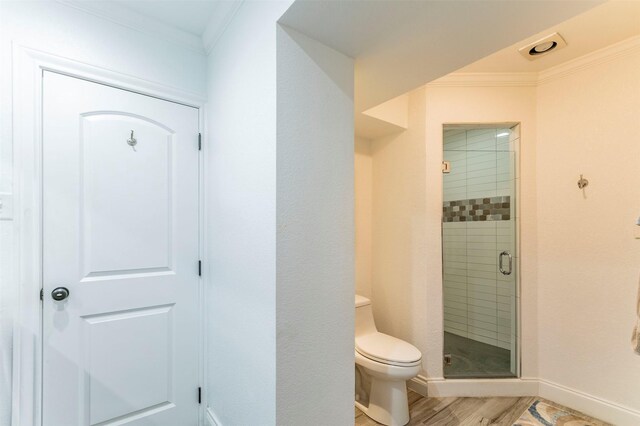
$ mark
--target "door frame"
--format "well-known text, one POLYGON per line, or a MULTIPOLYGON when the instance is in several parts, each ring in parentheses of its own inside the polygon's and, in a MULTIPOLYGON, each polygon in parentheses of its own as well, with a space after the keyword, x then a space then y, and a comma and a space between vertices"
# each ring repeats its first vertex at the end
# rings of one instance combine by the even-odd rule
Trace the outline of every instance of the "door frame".
MULTIPOLYGON (((513 147, 514 159, 514 190, 515 208, 514 245, 516 252, 515 270, 516 274, 515 285, 515 318, 517 335, 515 341, 515 377, 502 378, 498 377, 477 377, 460 379, 443 377, 444 381, 453 382, 467 380, 477 381, 482 380, 489 380, 493 382, 504 380, 519 381, 523 380, 522 375, 522 345, 523 341, 522 324, 522 309, 521 296, 522 292, 521 281, 521 212, 520 208, 522 193, 520 185, 521 161, 522 121, 468 122, 463 121, 450 122, 446 121, 440 124, 441 134, 440 144, 441 150, 441 157, 444 161, 444 128, 478 129, 487 128, 502 128, 517 129, 518 136, 513 147)), ((441 221, 440 225, 440 237, 441 277, 440 283, 442 294, 441 302, 443 319, 441 339, 444 348, 444 242, 442 237, 444 228, 441 221)), ((440 203, 443 199, 444 178, 441 172, 440 186, 441 190, 440 203)))
MULTIPOLYGON (((12 90, 13 104, 12 111, 14 162, 14 222, 15 236, 13 246, 17 296, 17 306, 13 327, 13 342, 12 425, 42 425, 42 354, 43 346, 41 290, 43 286, 42 267, 43 234, 42 225, 42 112, 43 72, 49 71, 196 108, 199 112, 199 131, 205 140, 205 98, 200 95, 140 78, 65 58, 24 46, 13 44, 12 90)), ((207 271, 204 267, 199 282, 199 306, 198 355, 199 375, 203 392, 201 400, 206 401, 206 335, 205 331, 206 311, 204 307, 207 271)), ((199 259, 206 259, 206 247, 204 187, 205 167, 204 157, 205 143, 199 154, 199 259)), ((199 405, 199 425, 204 424, 205 403, 199 405)))

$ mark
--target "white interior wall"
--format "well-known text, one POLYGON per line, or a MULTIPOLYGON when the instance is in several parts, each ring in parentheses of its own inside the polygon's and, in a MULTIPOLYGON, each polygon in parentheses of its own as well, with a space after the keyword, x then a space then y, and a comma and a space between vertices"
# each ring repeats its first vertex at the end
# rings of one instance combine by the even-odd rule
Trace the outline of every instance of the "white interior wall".
POLYGON ((277 285, 276 296, 277 356, 276 417, 278 425, 322 424, 339 425, 353 424, 354 369, 354 230, 353 59, 286 27, 279 27, 277 38, 277 220, 277 285))
POLYGON ((205 265, 208 281, 207 306, 208 338, 207 407, 210 415, 218 425, 251 424, 258 418, 265 425, 276 424, 276 100, 276 22, 291 2, 244 2, 210 54, 208 60, 207 140, 205 147, 207 162, 207 232, 209 245, 205 265))
MULTIPOLYGON (((372 261, 372 302, 376 324, 379 330, 412 343, 427 357, 432 355, 430 347, 434 344, 428 333, 427 288, 425 284, 431 255, 428 250, 427 220, 429 216, 427 209, 427 182, 425 178, 426 154, 425 132, 426 118, 425 87, 409 92, 408 127, 404 132, 372 141, 373 174, 372 261)), ((440 206, 435 214, 441 214, 440 206)))
POLYGON ((552 79, 539 85, 537 92, 538 137, 537 142, 537 232, 539 375, 546 383, 541 386, 541 394, 575 407, 599 416, 598 406, 574 396, 581 393, 635 410, 635 421, 619 418, 607 419, 616 424, 637 424, 640 420, 640 358, 632 352, 629 344, 630 332, 635 320, 636 297, 640 266, 640 228, 634 224, 640 213, 640 187, 637 183, 640 176, 640 120, 640 41, 634 43, 620 54, 568 72, 564 77, 552 79), (591 182, 583 192, 575 185, 581 174, 591 182))
MULTIPOLYGON (((205 78, 206 60, 204 53, 193 50, 182 44, 161 39, 150 34, 117 24, 104 18, 86 13, 57 2, 45 1, 1 1, 0 9, 0 192, 12 194, 14 190, 14 168, 13 145, 20 141, 12 141, 12 118, 13 104, 12 93, 13 75, 12 51, 23 46, 164 85, 204 97, 206 84, 205 78)), ((15 263, 13 248, 15 233, 13 220, 0 220, 0 425, 9 425, 11 416, 11 399, 12 329, 16 312, 15 263)))
POLYGON ((348 424, 353 422, 353 282, 354 278, 353 233, 353 60, 276 23, 291 2, 244 2, 209 56, 207 127, 210 135, 206 145, 208 164, 208 246, 207 271, 209 275, 208 316, 209 327, 208 404, 210 421, 219 424, 254 424, 257 418, 263 424, 348 424))
POLYGON ((355 154, 354 163, 355 224, 355 280, 356 294, 371 298, 372 274, 372 179, 372 164, 371 141, 355 136, 354 147, 355 154))

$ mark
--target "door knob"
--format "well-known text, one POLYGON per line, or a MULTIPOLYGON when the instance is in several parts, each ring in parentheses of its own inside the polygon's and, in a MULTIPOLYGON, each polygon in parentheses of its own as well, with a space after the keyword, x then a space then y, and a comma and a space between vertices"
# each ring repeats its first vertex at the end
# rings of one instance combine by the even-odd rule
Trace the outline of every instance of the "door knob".
POLYGON ((51 295, 54 300, 59 301, 65 300, 65 299, 69 297, 70 293, 68 289, 65 287, 57 287, 52 291, 51 295))

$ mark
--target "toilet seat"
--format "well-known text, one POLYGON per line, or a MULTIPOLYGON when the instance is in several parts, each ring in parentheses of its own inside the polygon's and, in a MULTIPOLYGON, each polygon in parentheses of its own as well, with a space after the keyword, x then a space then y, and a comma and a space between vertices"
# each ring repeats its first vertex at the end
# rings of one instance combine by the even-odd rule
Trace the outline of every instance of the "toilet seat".
POLYGON ((355 340, 355 348, 358 353, 365 357, 377 362, 389 365, 404 367, 414 366, 420 364, 421 360, 421 352, 414 346, 404 341, 382 333, 376 332, 357 337, 355 340))

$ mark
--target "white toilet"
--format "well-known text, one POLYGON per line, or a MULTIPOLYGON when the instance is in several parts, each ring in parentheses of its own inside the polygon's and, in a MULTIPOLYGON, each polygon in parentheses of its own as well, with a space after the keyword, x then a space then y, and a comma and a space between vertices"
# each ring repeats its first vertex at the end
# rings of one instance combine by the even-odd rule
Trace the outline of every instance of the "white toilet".
POLYGON ((355 360, 357 369, 364 376, 362 381, 370 382, 370 388, 368 394, 368 406, 357 400, 354 404, 369 417, 378 422, 390 426, 404 426, 410 421, 407 396, 406 381, 414 377, 419 373, 421 364, 421 352, 414 346, 404 341, 377 331, 373 317, 372 309, 370 300, 356 294, 355 299, 355 360))

